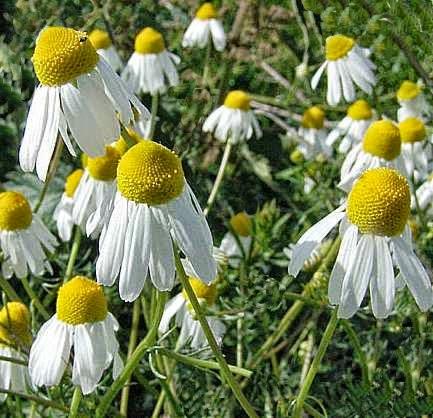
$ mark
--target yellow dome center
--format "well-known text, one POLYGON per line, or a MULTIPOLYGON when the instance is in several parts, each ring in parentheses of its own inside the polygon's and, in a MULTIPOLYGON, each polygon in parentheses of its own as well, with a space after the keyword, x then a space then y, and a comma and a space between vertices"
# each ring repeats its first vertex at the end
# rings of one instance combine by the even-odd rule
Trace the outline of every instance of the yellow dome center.
POLYGON ((419 119, 414 117, 410 117, 399 123, 399 127, 401 136, 401 141, 404 143, 413 143, 423 141, 426 137, 426 129, 424 123, 419 119))
POLYGON ((117 168, 121 157, 121 153, 113 146, 106 146, 105 149, 106 151, 104 156, 92 158, 87 156, 87 163, 86 168, 92 178, 101 181, 111 181, 115 179, 117 174, 117 168))
POLYGON ((57 318, 62 321, 69 324, 74 325, 103 321, 107 315, 107 301, 101 286, 94 281, 84 276, 76 276, 61 287, 58 292, 57 303, 56 307, 57 311, 57 318))
POLYGON ((212 4, 213 3, 206 2, 197 10, 196 14, 196 18, 200 19, 201 20, 215 19, 217 17, 217 13, 216 10, 212 4))
POLYGON ((65 184, 65 192, 66 196, 72 198, 78 186, 84 171, 82 170, 84 169, 77 169, 71 173, 67 178, 65 184))
POLYGON ((327 60, 332 61, 337 60, 346 56, 352 49, 356 42, 352 38, 337 34, 338 35, 331 36, 326 39, 326 43, 325 47, 326 57, 327 60))
POLYGON ((112 44, 109 34, 105 31, 98 29, 94 29, 89 35, 89 39, 95 49, 105 49, 109 48, 112 44))
POLYGON ((420 93, 421 91, 421 87, 417 84, 411 81, 406 80, 402 83, 397 92, 397 98, 400 100, 412 100, 416 98, 420 93))
POLYGON ((36 41, 36 45, 32 59, 37 77, 42 84, 50 86, 60 86, 74 80, 81 75, 92 71, 98 62, 99 57, 95 49, 89 40, 86 33, 63 27, 47 27, 41 31, 36 41))
MULTIPOLYGON (((197 278, 193 277, 189 277, 188 279, 191 286, 197 299, 201 299, 206 301, 207 305, 212 306, 215 302, 217 295, 216 285, 212 283, 208 285, 201 280, 197 278)), ((189 301, 189 298, 185 290, 183 290, 182 293, 185 299, 185 300, 189 301)))
POLYGON ((398 171, 387 168, 370 169, 363 173, 353 187, 349 195, 347 203, 347 215, 350 222, 358 227, 361 232, 365 234, 371 234, 383 236, 391 236, 400 235, 403 231, 407 222, 410 212, 410 190, 406 179, 398 171))
POLYGON ((27 347, 31 345, 32 337, 30 330, 30 313, 27 307, 20 302, 14 301, 6 304, 0 311, 0 345, 3 344, 13 346, 22 346, 27 347))
POLYGON ((233 229, 239 236, 246 237, 251 235, 252 224, 250 218, 246 212, 240 212, 232 217, 230 220, 230 224, 233 229))
POLYGON ((358 100, 348 107, 347 115, 353 120, 366 120, 371 119, 372 115, 372 110, 368 103, 364 100, 358 100))
POLYGON ((304 128, 313 129, 322 129, 324 125, 324 121, 325 115, 324 111, 318 106, 313 106, 306 110, 303 115, 301 124, 304 128))
POLYGON ((365 133, 363 140, 363 150, 366 152, 389 161, 393 160, 400 155, 401 149, 401 143, 400 132, 397 126, 395 126, 390 120, 381 120, 372 123, 365 133))
POLYGON ((135 40, 135 51, 142 54, 156 54, 160 53, 165 50, 165 45, 164 40, 161 34, 157 31, 150 27, 146 27, 140 31, 135 40))
POLYGON ((139 203, 144 203, 150 205, 155 205, 164 204, 179 196, 183 192, 185 180, 181 162, 175 153, 163 146, 152 141, 142 141, 129 149, 121 159, 118 166, 117 174, 118 188, 121 194, 127 199, 139 203))
POLYGON ((245 92, 241 90, 234 90, 230 92, 229 92, 226 97, 224 102, 224 106, 235 109, 238 109, 246 111, 250 110, 250 105, 251 99, 249 95, 245 92))
POLYGON ((12 191, 8 191, 0 193, 0 230, 12 231, 17 230, 26 229, 31 225, 32 219, 32 210, 26 198, 21 193, 12 191))

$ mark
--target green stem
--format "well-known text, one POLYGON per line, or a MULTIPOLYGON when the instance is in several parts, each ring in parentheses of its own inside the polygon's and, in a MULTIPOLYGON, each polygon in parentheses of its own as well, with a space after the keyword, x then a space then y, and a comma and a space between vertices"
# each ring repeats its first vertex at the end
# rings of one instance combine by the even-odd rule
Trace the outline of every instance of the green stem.
POLYGON ((67 267, 65 273, 64 280, 64 284, 72 278, 75 262, 77 257, 80 246, 82 235, 81 230, 79 226, 75 226, 75 231, 72 245, 70 255, 68 261, 67 267))
POLYGON ((50 318, 50 315, 45 308, 36 294, 31 287, 31 286, 27 278, 28 277, 22 277, 21 281, 26 292, 31 300, 31 303, 33 303, 39 312, 46 321, 50 318))
MULTIPOLYGON (((421 224, 421 229, 424 230, 427 224, 426 221, 424 214, 424 211, 421 209, 416 191, 415 173, 415 169, 414 169, 411 176, 411 180, 413 191, 414 198, 418 216, 421 224)), ((415 160, 414 147, 415 146, 411 145, 411 156, 413 163, 415 160)))
POLYGON ((249 402, 243 393, 242 390, 232 374, 224 358, 219 349, 218 345, 206 319, 204 314, 185 272, 176 247, 174 245, 174 253, 176 269, 178 274, 179 280, 186 293, 204 333, 211 349, 220 367, 221 374, 231 389, 241 406, 249 417, 258 418, 258 416, 249 402))
POLYGON ((69 409, 52 401, 45 399, 32 395, 24 393, 21 393, 14 391, 0 388, 0 393, 1 393, 14 396, 18 396, 41 405, 55 409, 65 412, 69 412, 69 409))
POLYGON ((5 356, 0 355, 0 361, 5 361, 20 365, 27 366, 27 361, 11 357, 5 356))
POLYGON ((160 412, 162 408, 165 398, 165 391, 163 390, 161 390, 156 404, 153 412, 151 418, 159 418, 160 416, 160 412))
POLYGON ((206 50, 205 61, 203 70, 202 81, 204 87, 208 84, 209 70, 211 53, 212 47, 212 43, 210 38, 206 48, 206 50))
POLYGON ((330 319, 321 340, 319 345, 318 350, 305 379, 299 393, 297 397, 295 408, 291 418, 300 418, 302 415, 302 411, 311 386, 313 382, 315 377, 318 372, 323 358, 331 341, 338 322, 337 309, 334 309, 330 319))
POLYGON ((151 113, 150 128, 148 138, 149 139, 153 140, 154 135, 155 131, 157 114, 159 102, 159 93, 155 93, 152 97, 151 109, 151 113))
POLYGON ((10 284, 8 280, 7 280, 2 276, 0 274, 0 287, 4 292, 9 300, 12 301, 16 300, 19 301, 21 300, 13 288, 10 284))
POLYGON ((78 413, 80 402, 82 398, 82 392, 80 387, 76 385, 73 395, 70 407, 69 412, 68 418, 74 418, 78 417, 78 413))

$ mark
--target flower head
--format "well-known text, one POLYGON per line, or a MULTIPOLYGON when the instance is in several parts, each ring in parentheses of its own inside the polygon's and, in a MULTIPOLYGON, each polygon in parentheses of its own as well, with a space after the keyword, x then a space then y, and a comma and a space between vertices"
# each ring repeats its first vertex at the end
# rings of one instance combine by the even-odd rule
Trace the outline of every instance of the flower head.
POLYGON ((372 118, 372 110, 370 106, 367 101, 363 100, 358 100, 352 104, 348 107, 347 114, 352 120, 357 120, 355 121, 363 120, 367 120, 372 118))
POLYGON ((67 197, 71 198, 73 197, 81 179, 84 172, 83 169, 77 169, 72 172, 72 173, 68 175, 66 179, 64 188, 64 192, 67 197))
POLYGON ((413 143, 422 141, 426 139, 426 129, 424 123, 418 118, 414 117, 410 117, 400 122, 398 126, 400 131, 401 137, 401 141, 404 143, 408 143, 412 144, 413 143))
POLYGON ((229 108, 233 109, 237 109, 241 110, 246 111, 250 110, 250 105, 251 99, 249 95, 245 92, 241 90, 233 90, 228 93, 224 101, 224 105, 229 108))
POLYGON ((302 121, 301 123, 304 128, 312 129, 316 129, 318 130, 323 128, 324 126, 325 113, 319 106, 314 106, 307 109, 304 113, 302 117, 302 121))
POLYGON ((11 191, 8 191, 0 193, 0 230, 7 231, 11 231, 27 229, 31 225, 33 217, 31 208, 27 200, 20 192, 11 191))
POLYGON ((381 120, 372 123, 366 132, 363 141, 363 150, 373 155, 384 159, 388 161, 394 160, 398 156, 400 155, 401 149, 401 138, 399 128, 389 120, 381 120))
POLYGON ((15 301, 9 302, 0 310, 0 346, 2 344, 14 347, 27 347, 31 345, 32 337, 30 330, 30 313, 26 305, 20 302, 15 301))
POLYGON ((208 2, 204 3, 203 3, 197 11, 196 14, 196 18, 201 20, 205 20, 214 19, 217 17, 217 12, 215 8, 212 3, 208 2))
POLYGON ((96 50, 101 49, 105 49, 109 48, 112 44, 109 34, 105 31, 98 29, 94 29, 89 35, 89 39, 92 44, 96 50))
POLYGON ((399 101, 409 101, 415 99, 421 92, 421 88, 418 84, 408 80, 405 80, 400 86, 396 94, 399 101))
POLYGON ((160 53, 165 50, 165 45, 163 37, 161 33, 150 27, 146 27, 140 31, 137 35, 135 39, 135 52, 142 54, 156 54, 160 53))
POLYGON ((348 55, 349 52, 351 51, 355 44, 355 39, 342 35, 338 34, 336 35, 330 36, 326 38, 325 49, 326 59, 330 61, 335 61, 348 55))

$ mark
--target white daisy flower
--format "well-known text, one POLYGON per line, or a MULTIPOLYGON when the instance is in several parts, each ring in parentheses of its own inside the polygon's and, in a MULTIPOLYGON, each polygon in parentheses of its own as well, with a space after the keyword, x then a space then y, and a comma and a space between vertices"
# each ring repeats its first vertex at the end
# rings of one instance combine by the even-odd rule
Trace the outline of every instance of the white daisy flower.
POLYGON ((53 252, 57 244, 57 240, 45 226, 37 214, 33 214, 29 204, 26 198, 21 193, 13 191, 0 192, 0 241, 4 259, 2 265, 2 272, 5 278, 10 278, 14 274, 19 278, 24 278, 28 273, 29 269, 33 275, 42 275, 45 270, 51 271, 51 267, 44 252, 43 247, 49 252, 53 252))
POLYGON ((399 128, 391 120, 380 120, 372 123, 365 133, 362 143, 355 146, 348 154, 342 165, 341 172, 341 180, 338 186, 345 191, 349 191, 356 180, 365 170, 380 167, 387 167, 394 168, 400 171, 407 176, 403 159, 401 155, 401 138, 399 128))
POLYGON ((233 143, 250 139, 254 133, 258 139, 262 136, 262 132, 255 116, 250 107, 251 99, 246 92, 239 90, 235 90, 228 93, 225 99, 224 104, 212 112, 207 118, 203 125, 203 131, 212 133, 216 138, 222 142, 230 141, 233 143))
POLYGON ((58 293, 56 314, 51 317, 40 329, 30 351, 29 364, 29 370, 32 383, 37 386, 53 386, 59 384, 69 360, 71 348, 74 347, 74 358, 72 372, 72 383, 81 387, 83 394, 88 394, 94 391, 104 372, 113 361, 113 378, 117 377, 122 367, 122 361, 118 353, 119 346, 115 334, 119 327, 117 321, 107 308, 107 301, 101 287, 94 281, 82 276, 76 276, 60 288, 58 293))
MULTIPOLYGON (((3 356, 19 360, 26 361, 25 353, 31 345, 32 337, 30 330, 30 313, 27 307, 20 302, 14 301, 6 304, 0 311, 0 356, 3 356)), ((29 381, 27 366, 0 359, 0 388, 21 393, 26 392, 29 381)), ((6 394, 0 394, 0 402, 3 402, 7 396, 6 394)))
POLYGON ((367 129, 373 121, 373 112, 368 103, 364 100, 358 100, 348 107, 347 114, 329 134, 326 141, 327 145, 332 146, 341 136, 342 139, 338 148, 338 151, 345 154, 352 149, 354 145, 358 144, 362 140, 367 129))
POLYGON ((319 68, 313 77, 311 83, 313 90, 315 90, 325 69, 327 69, 327 77, 328 81, 327 92, 327 102, 332 106, 338 105, 343 95, 346 102, 353 102, 356 98, 354 83, 367 94, 372 94, 372 88, 376 83, 376 79, 373 71, 376 67, 369 58, 370 52, 368 48, 363 48, 357 45, 354 39, 338 34, 326 38, 325 52, 326 50, 326 61, 319 68))
POLYGON ((113 45, 109 35, 107 32, 99 29, 94 29, 89 35, 89 39, 99 55, 103 57, 108 64, 112 67, 114 71, 119 71, 122 67, 122 62, 114 46, 113 45))
POLYGON ((65 184, 64 193, 63 193, 60 201, 56 207, 54 212, 53 217, 56 222, 59 235, 62 241, 66 242, 71 239, 72 231, 74 224, 72 213, 74 201, 74 195, 84 171, 81 169, 75 169, 67 178, 65 184))
POLYGON ((44 181, 59 134, 72 155, 76 156, 69 134, 70 133, 82 151, 93 157, 104 155, 105 146, 118 138, 121 133, 118 118, 127 127, 135 118, 134 112, 148 117, 148 112, 137 98, 130 93, 117 74, 97 52, 90 42, 86 33, 63 27, 46 27, 39 34, 32 60, 36 75, 40 82, 34 93, 19 154, 21 168, 25 171, 32 171, 35 167, 39 178, 44 181))
POLYGON ((119 276, 119 296, 126 301, 134 301, 139 295, 143 288, 148 272, 153 285, 160 290, 169 290, 174 286, 175 269, 172 238, 192 264, 198 276, 208 283, 216 277, 216 264, 212 255, 213 244, 210 229, 198 203, 184 176, 180 159, 171 151, 160 144, 150 141, 142 141, 129 149, 120 160, 117 171, 117 192, 111 217, 108 224, 102 231, 99 246, 100 254, 96 266, 98 282, 110 287, 119 276))
POLYGON ((146 27, 140 31, 135 40, 135 50, 122 73, 122 78, 135 93, 149 93, 153 96, 159 93, 164 93, 169 86, 176 86, 179 82, 179 78, 176 67, 180 60, 178 56, 166 50, 164 40, 162 34, 150 27, 146 27))
MULTIPOLYGON (((166 303, 159 327, 159 334, 165 334, 168 330, 171 319, 175 316, 175 320, 176 326, 180 328, 180 332, 177 344, 181 347, 188 343, 195 349, 206 347, 208 343, 202 328, 198 320, 196 319, 194 311, 185 290, 183 291, 170 300, 166 303)), ((214 283, 206 284, 200 279, 189 275, 195 272, 189 271, 185 267, 189 282, 200 304, 205 307, 211 307, 215 302, 217 295, 216 285, 214 283)), ((206 319, 218 344, 221 344, 226 328, 222 321, 214 317, 206 316, 206 319)))
POLYGON ((182 46, 185 47, 192 47, 196 46, 203 49, 210 42, 210 38, 212 38, 213 44, 217 51, 223 51, 226 45, 226 36, 221 22, 217 18, 217 12, 212 4, 207 2, 200 6, 196 13, 195 17, 187 29, 183 37, 182 46))
POLYGON ((301 123, 301 126, 298 131, 299 138, 299 144, 297 148, 306 159, 309 160, 313 159, 319 156, 330 157, 332 154, 332 147, 327 145, 326 140, 328 133, 324 127, 325 113, 319 106, 314 106, 309 108, 304 112, 301 123))
POLYGON ((412 117, 420 117, 424 115, 429 114, 429 107, 422 92, 422 88, 420 84, 411 81, 405 80, 400 86, 397 92, 397 99, 401 107, 398 110, 398 120, 401 121, 407 118, 412 117))
POLYGON ((407 285, 420 309, 425 312, 433 305, 433 292, 430 278, 414 252, 408 220, 410 213, 410 190, 406 178, 393 169, 382 167, 365 171, 354 185, 345 203, 305 232, 294 248, 289 268, 289 273, 296 276, 313 251, 337 224, 340 224, 341 246, 329 280, 328 296, 331 304, 338 305, 338 317, 349 318, 354 315, 359 308, 369 286, 373 314, 378 318, 386 318, 393 310, 396 286, 393 259, 399 271, 399 275, 407 285))

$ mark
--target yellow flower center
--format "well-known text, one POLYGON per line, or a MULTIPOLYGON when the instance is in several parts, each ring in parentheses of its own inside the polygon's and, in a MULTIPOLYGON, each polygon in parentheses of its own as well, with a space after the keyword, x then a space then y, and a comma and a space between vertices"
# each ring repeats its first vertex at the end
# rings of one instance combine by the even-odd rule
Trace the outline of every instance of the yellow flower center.
POLYGON ((175 153, 163 146, 152 141, 142 141, 129 149, 121 159, 118 166, 117 174, 118 188, 121 194, 129 200, 139 203, 144 203, 150 205, 157 205, 166 203, 179 196, 183 192, 185 180, 181 162, 175 153))
POLYGON ((397 92, 397 98, 400 100, 412 100, 416 98, 420 93, 421 91, 421 87, 417 84, 411 81, 406 80, 402 83, 397 92))
POLYGON ((347 215, 350 222, 358 227, 361 233, 378 235, 383 236, 391 236, 400 235, 403 231, 407 222, 410 212, 410 190, 406 179, 398 171, 387 168, 375 168, 367 171, 363 173, 353 187, 349 195, 347 205, 347 215))
MULTIPOLYGON (((212 306, 215 302, 217 295, 216 285, 212 283, 208 285, 206 284, 198 278, 193 277, 189 277, 188 279, 191 286, 197 299, 201 299, 206 301, 207 305, 212 306)), ((183 288, 182 293, 185 299, 189 302, 189 298, 185 290, 183 288)))
POLYGON ((71 173, 67 178, 65 184, 65 192, 66 196, 72 198, 78 186, 84 171, 82 170, 84 169, 77 169, 71 173))
POLYGON ((61 286, 58 292, 57 303, 56 307, 57 313, 57 318, 62 321, 69 324, 74 325, 103 321, 107 315, 107 301, 101 286, 94 281, 84 276, 76 276, 65 284, 61 286))
POLYGON ((109 34, 105 31, 98 29, 94 29, 89 35, 89 39, 95 49, 105 49, 109 48, 112 44, 109 34))
POLYGON ((363 150, 366 152, 389 161, 394 159, 401 154, 401 141, 400 132, 397 126, 395 126, 390 120, 381 120, 372 123, 365 133, 363 140, 363 150))
POLYGON ((31 345, 32 337, 30 330, 30 313, 27 307, 20 302, 14 301, 6 304, 0 311, 0 345, 3 344, 13 346, 23 346, 27 347, 31 345))
POLYGON ((401 141, 404 143, 413 143, 417 142, 422 141, 426 138, 426 129, 424 123, 419 119, 414 117, 410 117, 399 123, 399 127, 401 136, 401 141))
POLYGON ((161 34, 157 31, 150 27, 146 27, 140 31, 135 40, 135 51, 142 54, 156 54, 160 53, 165 50, 165 45, 164 40, 161 34))
POLYGON ((331 36, 326 39, 326 43, 325 47, 326 57, 327 60, 332 61, 337 60, 344 57, 348 54, 355 44, 355 42, 352 38, 337 34, 338 35, 331 36))
POLYGON ((215 19, 217 16, 217 12, 212 3, 206 2, 197 10, 196 14, 196 18, 200 19, 201 20, 215 19))
POLYGON ((30 225, 32 221, 32 210, 26 198, 21 193, 12 191, 8 191, 0 193, 0 230, 12 231, 16 230, 27 229, 30 225))
POLYGON ((364 100, 358 100, 348 107, 347 115, 353 120, 366 120, 371 119, 372 115, 372 110, 368 103, 364 100))
POLYGON ((36 41, 36 47, 32 59, 37 77, 42 84, 50 86, 56 86, 63 85, 74 80, 81 75, 92 71, 98 62, 99 57, 95 49, 89 40, 86 33, 68 28, 60 27, 47 27, 41 31, 36 41))
POLYGON ((250 218, 246 212, 240 212, 232 217, 230 220, 230 224, 233 229, 239 236, 246 237, 251 235, 252 224, 250 218))
POLYGON ((113 146, 106 146, 105 149, 106 151, 104 156, 92 158, 87 156, 87 163, 86 168, 92 178, 101 181, 111 181, 115 179, 117 174, 117 168, 121 157, 121 153, 113 146))
POLYGON ((251 99, 249 95, 245 92, 241 90, 233 90, 228 93, 226 97, 224 102, 224 106, 235 109, 238 109, 246 111, 250 110, 250 105, 251 99))
POLYGON ((313 106, 306 110, 303 115, 301 124, 304 128, 315 129, 322 129, 324 125, 324 121, 325 115, 324 111, 318 106, 313 106))

